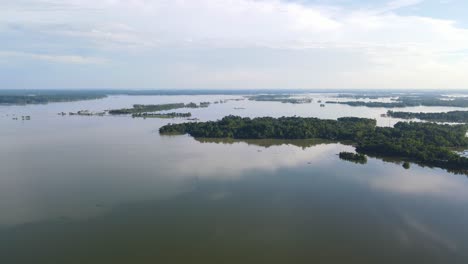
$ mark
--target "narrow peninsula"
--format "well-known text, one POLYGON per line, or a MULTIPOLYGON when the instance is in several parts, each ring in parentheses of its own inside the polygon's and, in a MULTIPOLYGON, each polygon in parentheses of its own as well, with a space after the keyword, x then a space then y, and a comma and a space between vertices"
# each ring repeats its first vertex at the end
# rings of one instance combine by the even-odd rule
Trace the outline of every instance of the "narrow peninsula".
POLYGON ((420 95, 418 96, 401 96, 395 99, 390 102, 370 101, 328 101, 325 103, 334 104, 343 104, 351 106, 361 106, 375 108, 381 107, 384 108, 402 108, 407 107, 426 106, 431 107, 435 106, 448 107, 468 107, 468 98, 465 97, 451 98, 435 95, 420 95))
POLYGON ((407 112, 400 112, 388 111, 387 116, 404 119, 418 119, 427 121, 444 122, 467 123, 468 123, 468 111, 453 111, 442 113, 425 113, 421 112, 417 113, 407 112))

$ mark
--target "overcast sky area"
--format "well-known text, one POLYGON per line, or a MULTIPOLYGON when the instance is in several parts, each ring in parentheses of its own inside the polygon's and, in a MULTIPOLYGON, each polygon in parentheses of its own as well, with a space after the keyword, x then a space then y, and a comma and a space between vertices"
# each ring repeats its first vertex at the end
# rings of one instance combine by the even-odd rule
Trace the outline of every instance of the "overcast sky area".
POLYGON ((282 88, 310 89, 373 88, 414 88, 445 89, 468 88, 468 1, 463 0, 215 0, 0 0, 0 89, 33 89, 38 88, 67 89, 88 88, 127 89, 219 89, 282 88))

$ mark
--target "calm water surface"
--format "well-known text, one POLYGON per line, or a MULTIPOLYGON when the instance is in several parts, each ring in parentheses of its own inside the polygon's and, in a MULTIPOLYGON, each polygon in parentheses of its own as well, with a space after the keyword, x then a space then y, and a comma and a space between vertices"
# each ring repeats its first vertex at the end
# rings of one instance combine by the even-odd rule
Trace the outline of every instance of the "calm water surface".
MULTIPOLYGON (((0 106, 0 263, 323 263, 468 263, 468 180, 466 176, 452 174, 440 169, 423 168, 414 164, 406 171, 401 165, 371 158, 366 166, 342 161, 335 155, 344 150, 353 151, 352 146, 314 141, 250 141, 196 140, 188 136, 160 136, 157 131, 162 124, 184 120, 134 119, 127 117, 100 117, 58 116, 57 113, 87 109, 95 111, 130 106, 135 103, 200 102, 239 97, 233 96, 115 96, 101 100, 31 106, 0 106), (32 121, 13 121, 12 114, 31 115, 32 121)), ((321 108, 318 103, 295 105, 270 102, 232 101, 202 109, 178 109, 202 120, 214 120, 229 114, 245 116, 311 116, 323 118, 354 116, 376 118, 381 126, 391 125, 399 120, 380 117, 387 109, 331 105, 321 108)), ((456 108, 441 108, 414 107, 404 111, 448 111, 456 108)), ((325 101, 324 95, 309 95, 325 101)))

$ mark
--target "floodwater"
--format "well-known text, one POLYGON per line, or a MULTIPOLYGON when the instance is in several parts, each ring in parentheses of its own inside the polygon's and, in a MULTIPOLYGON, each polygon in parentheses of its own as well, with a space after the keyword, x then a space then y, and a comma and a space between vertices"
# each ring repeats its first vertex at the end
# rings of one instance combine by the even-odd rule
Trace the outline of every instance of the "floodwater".
MULTIPOLYGON (((160 136, 157 129, 164 124, 185 121, 181 119, 135 119, 123 116, 58 116, 57 112, 96 111, 130 106, 136 103, 196 102, 240 98, 236 96, 113 96, 101 100, 26 106, 0 106, 0 263, 336 263, 468 263, 468 178, 435 168, 421 167, 413 163, 407 171, 399 163, 370 158, 365 166, 341 160, 336 156, 341 150, 354 151, 352 146, 337 143, 309 140, 292 141, 195 139, 188 136, 160 136), (12 120, 12 116, 31 115, 30 121, 12 120)), ((297 105, 271 102, 233 101, 198 109, 177 109, 201 120, 215 120, 230 114, 245 116, 310 116, 324 118, 351 116, 376 118, 381 126, 393 125, 398 119, 380 117, 387 109, 328 104, 322 108, 316 100, 329 100, 323 95, 313 94, 314 103, 297 105)), ((412 107, 403 111, 432 112, 454 110, 458 108, 412 107)))

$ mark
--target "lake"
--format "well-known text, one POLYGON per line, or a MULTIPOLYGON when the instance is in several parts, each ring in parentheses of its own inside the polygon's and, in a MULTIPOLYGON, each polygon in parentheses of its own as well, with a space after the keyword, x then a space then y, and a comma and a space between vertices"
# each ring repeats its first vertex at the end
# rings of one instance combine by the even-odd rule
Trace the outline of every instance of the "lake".
MULTIPOLYGON (((363 165, 340 160, 337 155, 341 151, 354 151, 352 146, 338 143, 309 140, 296 141, 195 139, 189 136, 159 136, 158 128, 168 123, 186 121, 182 119, 139 119, 126 116, 58 116, 58 112, 95 111, 127 107, 137 104, 184 103, 243 98, 239 96, 111 96, 105 99, 44 105, 0 106, 0 263, 348 263, 468 263, 468 177, 436 168, 421 167, 413 163, 407 171, 400 162, 371 158, 363 165), (30 121, 12 120, 12 116, 31 115, 30 121)), ((331 100, 327 94, 309 94, 315 101, 310 104, 285 104, 276 102, 232 101, 196 109, 178 109, 204 121, 218 119, 230 114, 250 117, 263 116, 306 116, 332 119, 348 116, 376 118, 379 126, 391 126, 400 120, 381 117, 388 109, 329 104, 321 108, 317 100, 331 100)), ((443 107, 409 107, 403 111, 422 112, 441 112, 459 109, 443 107)))

